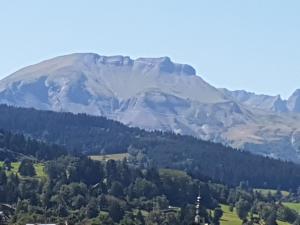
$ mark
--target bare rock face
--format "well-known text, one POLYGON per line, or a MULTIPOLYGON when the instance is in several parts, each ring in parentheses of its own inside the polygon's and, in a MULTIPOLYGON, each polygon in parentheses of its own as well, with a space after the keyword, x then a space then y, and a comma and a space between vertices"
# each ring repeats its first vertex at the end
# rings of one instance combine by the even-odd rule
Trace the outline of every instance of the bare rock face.
POLYGON ((300 136, 296 131, 299 127, 299 116, 296 112, 300 112, 299 94, 295 93, 288 101, 283 100, 278 96, 258 95, 244 91, 231 91, 224 89, 217 89, 207 83, 197 75, 195 69, 190 65, 173 63, 169 57, 153 58, 139 58, 134 60, 127 56, 102 56, 91 53, 83 53, 57 57, 22 69, 16 72, 0 81, 0 103, 17 106, 58 111, 64 111, 104 116, 124 123, 130 126, 136 126, 150 130, 166 130, 178 133, 192 135, 207 140, 223 143, 238 148, 243 148, 256 153, 290 160, 299 161, 300 154, 299 150, 300 136))
POLYGON ((300 89, 298 89, 289 97, 288 102, 288 107, 290 111, 299 113, 300 111, 300 89))
POLYGON ((282 113, 283 112, 288 112, 287 101, 282 99, 279 95, 277 96, 260 95, 242 90, 230 91, 226 89, 220 89, 220 91, 230 98, 231 98, 240 103, 250 107, 269 111, 282 113))

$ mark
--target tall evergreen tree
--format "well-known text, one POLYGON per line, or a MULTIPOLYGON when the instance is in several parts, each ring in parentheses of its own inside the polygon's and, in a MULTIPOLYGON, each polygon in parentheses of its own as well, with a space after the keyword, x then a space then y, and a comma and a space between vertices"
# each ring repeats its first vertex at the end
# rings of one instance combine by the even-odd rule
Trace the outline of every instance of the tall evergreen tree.
POLYGON ((22 159, 18 172, 19 172, 21 176, 35 176, 36 174, 36 172, 33 164, 31 160, 25 159, 23 161, 22 159))

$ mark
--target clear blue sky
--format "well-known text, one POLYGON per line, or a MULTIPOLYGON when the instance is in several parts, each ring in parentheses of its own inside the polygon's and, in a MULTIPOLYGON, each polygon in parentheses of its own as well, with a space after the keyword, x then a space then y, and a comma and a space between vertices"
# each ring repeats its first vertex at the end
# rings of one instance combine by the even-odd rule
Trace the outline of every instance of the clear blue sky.
POLYGON ((76 52, 93 52, 104 55, 113 55, 117 54, 128 55, 134 58, 143 56, 147 57, 170 56, 174 61, 193 65, 196 69, 198 74, 214 86, 235 89, 245 89, 259 93, 274 94, 280 94, 287 98, 295 89, 300 87, 300 1, 283 0, 217 0, 183 0, 86 0, 82 1, 68 0, 10 0, 0 2, 0 77, 3 77, 22 67, 54 56, 76 52))

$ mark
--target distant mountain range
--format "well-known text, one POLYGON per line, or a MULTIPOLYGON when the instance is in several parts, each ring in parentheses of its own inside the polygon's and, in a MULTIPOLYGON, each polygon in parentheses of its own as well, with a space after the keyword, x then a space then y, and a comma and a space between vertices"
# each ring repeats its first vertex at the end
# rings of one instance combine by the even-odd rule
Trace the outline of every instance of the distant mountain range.
POLYGON ((279 96, 281 95, 274 96, 264 95, 260 95, 242 90, 231 91, 224 88, 219 90, 225 94, 225 95, 242 104, 250 107, 264 110, 274 112, 284 113, 289 112, 293 112, 300 113, 300 89, 296 90, 288 99, 289 100, 284 100, 279 96))
POLYGON ((296 91, 288 100, 284 100, 277 96, 258 95, 244 91, 230 91, 226 89, 218 89, 205 82, 201 77, 196 75, 195 69, 189 65, 173 63, 168 57, 156 58, 140 58, 135 60, 122 56, 114 56, 108 57, 90 53, 81 53, 62 56, 27 67, 16 72, 0 81, 0 103, 17 106, 58 111, 65 111, 77 113, 82 112, 93 115, 99 115, 122 122, 127 125, 140 127, 149 130, 166 130, 194 136, 203 139, 221 143, 267 156, 300 162, 300 90, 296 91))

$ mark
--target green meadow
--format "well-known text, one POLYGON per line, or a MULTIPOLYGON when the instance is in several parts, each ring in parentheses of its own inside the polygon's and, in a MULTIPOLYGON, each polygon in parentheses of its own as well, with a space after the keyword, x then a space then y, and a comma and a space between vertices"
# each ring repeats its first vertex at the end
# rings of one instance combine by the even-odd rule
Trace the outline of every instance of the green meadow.
MULTIPOLYGON (((37 178, 41 178, 46 177, 46 175, 44 171, 44 164, 42 163, 35 163, 34 166, 36 172, 36 176, 37 178)), ((7 173, 15 173, 19 174, 18 172, 20 164, 20 162, 13 162, 11 163, 12 169, 7 173)), ((4 166, 3 165, 3 161, 0 161, 0 167, 4 166)))
MULTIPOLYGON (((230 212, 229 210, 229 206, 227 205, 221 205, 221 207, 223 211, 223 217, 221 219, 221 225, 241 225, 242 223, 242 222, 238 217, 235 210, 235 208, 233 212, 230 212)), ((278 225, 288 225, 290 224, 285 222, 279 221, 277 221, 278 225)), ((300 204, 297 205, 297 206, 300 211, 300 204)), ((288 207, 290 207, 289 205, 288 207)))
POLYGON ((294 203, 286 202, 282 204, 290 208, 295 210, 296 211, 300 214, 300 203, 294 203))
POLYGON ((93 155, 89 156, 92 160, 99 161, 104 161, 111 160, 120 161, 124 159, 124 158, 128 158, 129 154, 127 153, 119 153, 117 154, 113 154, 97 155, 93 155))
POLYGON ((235 208, 233 212, 230 212, 229 207, 228 205, 221 205, 221 207, 223 211, 223 215, 221 219, 221 225, 241 225, 242 223, 242 222, 238 217, 235 211, 235 208))

